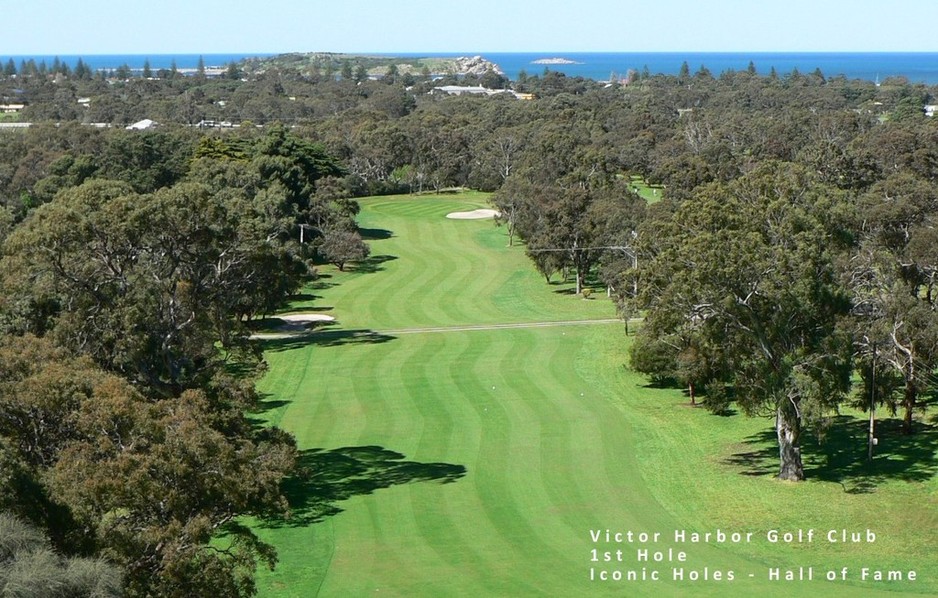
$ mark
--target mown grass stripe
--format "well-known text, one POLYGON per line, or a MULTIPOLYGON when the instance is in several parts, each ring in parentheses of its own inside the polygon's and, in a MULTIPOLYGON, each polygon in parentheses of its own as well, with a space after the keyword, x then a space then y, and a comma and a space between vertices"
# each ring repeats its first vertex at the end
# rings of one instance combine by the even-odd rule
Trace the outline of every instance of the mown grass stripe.
POLYGON ((938 524, 938 483, 883 482, 883 492, 846 495, 838 485, 823 480, 795 486, 775 483, 764 477, 743 476, 725 461, 745 447, 745 437, 761 434, 771 422, 730 417, 718 418, 687 406, 679 391, 656 389, 623 367, 630 339, 617 332, 613 306, 601 296, 587 301, 569 294, 570 284, 548 284, 532 270, 521 246, 507 248, 505 232, 488 222, 446 221, 446 212, 482 207, 479 197, 365 199, 361 219, 364 226, 391 231, 390 237, 372 241, 373 254, 398 256, 369 271, 340 272, 326 266, 312 306, 328 305, 339 319, 333 331, 268 342, 270 373, 260 384, 274 408, 259 415, 294 432, 302 449, 374 446, 398 453, 410 467, 463 466, 466 474, 453 481, 405 481, 354 493, 331 503, 342 512, 305 527, 257 527, 258 534, 280 549, 281 568, 258 578, 261 596, 542 596, 813 595, 828 590, 840 596, 931 595, 938 593, 935 538, 920 537, 938 524), (748 577, 732 585, 675 583, 601 584, 588 582, 589 529, 606 527, 668 533, 678 528, 693 530, 855 526, 858 522, 887 530, 876 544, 862 547, 814 546, 797 547, 700 545, 686 548, 693 567, 734 568, 741 572, 802 564, 918 566, 925 580, 914 585, 779 585, 748 577), (560 320, 605 322, 555 324, 560 320))

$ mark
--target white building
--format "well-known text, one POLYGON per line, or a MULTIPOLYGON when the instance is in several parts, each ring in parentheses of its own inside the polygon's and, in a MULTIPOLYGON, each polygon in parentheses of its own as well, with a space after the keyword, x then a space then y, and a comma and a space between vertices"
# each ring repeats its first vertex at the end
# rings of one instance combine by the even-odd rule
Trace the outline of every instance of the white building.
POLYGON ((144 119, 137 122, 126 127, 124 127, 128 130, 144 130, 152 128, 159 124, 149 119, 144 119))

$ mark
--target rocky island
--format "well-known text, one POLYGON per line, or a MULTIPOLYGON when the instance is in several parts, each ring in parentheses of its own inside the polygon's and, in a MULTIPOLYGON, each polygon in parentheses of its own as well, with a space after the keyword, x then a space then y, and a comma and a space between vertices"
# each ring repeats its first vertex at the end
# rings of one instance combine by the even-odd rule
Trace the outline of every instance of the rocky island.
POLYGON ((456 74, 463 75, 463 74, 482 75, 490 71, 500 74, 505 74, 498 65, 480 56, 472 57, 460 57, 452 59, 453 64, 453 68, 456 74))
POLYGON ((545 65, 564 65, 583 64, 583 63, 568 59, 559 57, 553 58, 545 58, 532 61, 532 64, 545 65))

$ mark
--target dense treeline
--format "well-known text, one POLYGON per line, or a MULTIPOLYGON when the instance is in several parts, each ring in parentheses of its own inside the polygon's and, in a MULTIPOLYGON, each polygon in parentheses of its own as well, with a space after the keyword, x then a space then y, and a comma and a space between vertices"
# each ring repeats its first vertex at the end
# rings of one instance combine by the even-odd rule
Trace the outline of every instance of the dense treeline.
MULTIPOLYGON (((672 199, 702 183, 735 177, 747 162, 775 159, 808 163, 840 187, 844 176, 859 177, 853 184, 864 185, 875 173, 869 171, 892 158, 883 152, 896 143, 929 148, 928 131, 910 131, 908 121, 920 119, 931 90, 893 78, 878 87, 869 82, 824 77, 821 73, 760 76, 754 72, 729 72, 715 78, 705 70, 685 77, 634 76, 628 85, 606 85, 549 71, 513 83, 515 89, 535 94, 537 102, 518 101, 504 94, 487 97, 446 97, 430 93, 433 88, 456 80, 391 77, 375 80, 326 72, 270 68, 241 79, 162 73, 163 77, 78 78, 73 74, 17 75, 0 79, 0 95, 4 100, 22 102, 26 106, 16 118, 28 122, 129 124, 147 118, 166 125, 196 125, 203 122, 264 125, 276 122, 307 128, 308 136, 326 144, 331 153, 346 162, 355 194, 467 185, 492 190, 500 187, 525 149, 532 154, 546 146, 565 144, 564 134, 589 135, 589 146, 617 170, 638 173, 667 186, 672 199), (580 129, 563 131, 558 126, 565 122, 580 129), (868 138, 883 135, 881 142, 868 138)), ((35 180, 10 181, 12 172, 0 176, 4 197, 30 186, 35 180)), ((911 147, 915 169, 929 168, 925 156, 915 157, 911 147)), ((479 84, 485 77, 468 77, 463 83, 479 84)), ((47 166, 34 156, 35 166, 47 166)))
MULTIPOLYGON (((316 248, 334 237, 361 240, 354 222, 358 204, 318 183, 344 175, 344 169, 320 147, 277 126, 226 139, 199 136, 187 130, 135 135, 123 131, 107 134, 78 126, 32 130, 4 139, 14 145, 26 142, 30 149, 19 159, 5 164, 30 184, 5 201, 0 308, 0 509, 32 522, 48 536, 49 552, 65 558, 104 558, 120 570, 101 569, 104 584, 123 577, 126 593, 141 596, 240 596, 254 593, 253 571, 257 563, 275 563, 274 552, 239 521, 244 515, 284 517, 287 506, 280 484, 294 471, 295 449, 292 437, 275 428, 260 427, 247 416, 259 403, 253 380, 263 371, 258 348, 250 339, 249 320, 273 312, 312 275, 316 248), (310 242, 298 243, 300 226, 310 242)), ((58 595, 90 595, 63 587, 58 595)), ((96 578, 90 577, 75 587, 91 587, 96 578)))
POLYGON ((549 71, 511 83, 536 99, 516 100, 513 96, 451 97, 429 93, 440 82, 392 73, 373 81, 354 68, 330 73, 272 68, 247 74, 235 67, 222 79, 160 71, 145 79, 123 72, 100 76, 83 69, 19 69, 13 64, 0 81, 0 97, 25 102, 30 129, 0 132, 0 275, 0 507, 39 528, 59 558, 104 558, 119 567, 130 595, 251 595, 254 566, 276 558, 238 519, 284 512, 280 482, 293 471, 293 440, 275 428, 258 428, 245 416, 258 402, 252 378, 262 368, 247 322, 275 310, 312 275, 315 259, 342 265, 368 255, 355 223, 355 196, 466 187, 492 191, 511 244, 519 237, 544 278, 571 277, 580 293, 602 287, 611 289, 625 314, 645 319, 632 347, 631 364, 661 382, 676 381, 715 412, 734 402, 748 413, 775 416, 782 478, 803 478, 799 438, 847 401, 901 412, 908 433, 916 429, 915 414, 935 385, 938 327, 935 309, 938 262, 938 123, 924 115, 933 90, 895 78, 880 85, 814 74, 686 71, 675 77, 634 74, 627 83, 602 84, 549 71), (81 123, 127 124, 145 117, 162 124, 151 131, 91 127, 81 123), (235 122, 240 128, 202 129, 191 126, 206 120, 235 122), (640 196, 647 183, 656 185, 656 204, 640 196))

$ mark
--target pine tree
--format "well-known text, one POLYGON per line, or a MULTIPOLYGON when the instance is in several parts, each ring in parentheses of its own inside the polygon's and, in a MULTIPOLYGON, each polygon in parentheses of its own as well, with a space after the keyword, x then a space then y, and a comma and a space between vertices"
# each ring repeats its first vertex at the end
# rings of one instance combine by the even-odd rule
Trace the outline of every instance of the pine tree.
POLYGON ((74 75, 76 79, 89 79, 91 75, 91 71, 89 67, 86 66, 81 57, 79 57, 74 70, 74 75))

